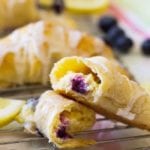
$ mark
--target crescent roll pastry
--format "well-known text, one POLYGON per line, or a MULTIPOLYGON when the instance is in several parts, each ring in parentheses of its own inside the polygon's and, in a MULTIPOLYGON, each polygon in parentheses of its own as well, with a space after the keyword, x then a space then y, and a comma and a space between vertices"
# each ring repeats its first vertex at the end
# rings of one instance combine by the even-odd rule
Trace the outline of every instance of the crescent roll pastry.
POLYGON ((77 55, 81 56, 85 56, 102 55, 111 59, 115 59, 111 51, 103 42, 98 39, 91 36, 85 33, 82 33, 76 30, 73 30, 48 21, 39 21, 39 22, 28 25, 15 31, 6 38, 0 40, 0 87, 5 87, 13 85, 21 85, 27 83, 37 83, 46 84, 48 81, 48 75, 52 66, 56 61, 65 56, 77 55))
POLYGON ((34 130, 38 128, 39 132, 49 139, 49 142, 51 142, 55 143, 57 147, 62 148, 70 148, 86 146, 95 143, 95 141, 93 140, 74 137, 73 136, 74 134, 79 132, 84 131, 92 127, 95 122, 95 115, 94 111, 81 104, 78 103, 70 99, 64 97, 52 91, 46 91, 46 92, 42 94, 38 101, 39 101, 36 105, 36 107, 33 101, 24 106, 22 115, 25 119, 25 128, 30 132, 35 134, 34 130), (35 110, 30 108, 35 106, 35 110), (33 128, 35 125, 35 129, 33 128))
POLYGON ((131 125, 150 130, 150 95, 135 82, 128 79, 126 76, 119 73, 114 63, 103 57, 97 57, 86 58, 78 57, 67 57, 62 59, 55 64, 50 74, 50 77, 53 89, 57 92, 67 96, 76 100, 77 101, 82 103, 88 106, 97 112, 109 118, 115 119, 131 125))
POLYGON ((6 29, 11 28, 11 29, 25 24, 29 22, 34 21, 38 19, 38 14, 35 3, 35 0, 0 0, 0 29, 6 29))

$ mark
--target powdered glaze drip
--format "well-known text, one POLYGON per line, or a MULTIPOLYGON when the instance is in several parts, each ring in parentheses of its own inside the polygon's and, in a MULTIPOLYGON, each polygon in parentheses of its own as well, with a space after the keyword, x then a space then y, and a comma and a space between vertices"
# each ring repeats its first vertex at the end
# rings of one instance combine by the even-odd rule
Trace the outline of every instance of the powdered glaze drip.
POLYGON ((144 96, 147 95, 146 92, 140 92, 139 90, 139 93, 135 95, 132 96, 127 106, 125 107, 127 108, 120 108, 117 113, 117 115, 122 116, 130 120, 134 120, 134 119, 136 115, 137 114, 134 114, 130 112, 132 109, 135 103, 139 98, 144 96))
POLYGON ((82 35, 81 32, 77 31, 74 31, 70 30, 69 35, 69 41, 71 48, 76 48, 78 44, 81 39, 82 35), (75 38, 72 38, 73 37, 75 38))
MULTIPOLYGON (((105 64, 107 61, 104 57, 96 56, 91 58, 90 57, 90 61, 95 64, 101 67, 102 67, 105 72, 109 72, 109 68, 108 70, 107 66, 105 66, 105 64)), ((88 60, 88 59, 87 58, 87 60, 88 60)))
MULTIPOLYGON (((31 67, 34 59, 35 56, 41 62, 43 66, 42 67, 43 70, 41 70, 42 74, 41 81, 42 83, 46 83, 48 79, 48 76, 50 61, 50 50, 49 50, 47 55, 44 55, 44 51, 41 50, 41 45, 42 45, 44 41, 48 40, 44 35, 44 26, 46 25, 42 21, 35 24, 31 24, 27 26, 29 27, 22 28, 21 30, 15 31, 9 36, 1 42, 0 47, 0 66, 2 62, 6 55, 11 53, 14 54, 16 71, 17 77, 17 83, 22 84, 23 84, 24 81, 26 77, 26 71, 27 61, 29 64, 31 67), (47 58, 46 58, 48 54, 49 57, 47 58), (7 44, 5 43, 7 40, 7 44), (1 50, 2 48, 3 50, 3 51, 1 50), (23 55, 20 54, 23 53, 23 55)), ((32 71, 30 67, 28 71, 32 71)))

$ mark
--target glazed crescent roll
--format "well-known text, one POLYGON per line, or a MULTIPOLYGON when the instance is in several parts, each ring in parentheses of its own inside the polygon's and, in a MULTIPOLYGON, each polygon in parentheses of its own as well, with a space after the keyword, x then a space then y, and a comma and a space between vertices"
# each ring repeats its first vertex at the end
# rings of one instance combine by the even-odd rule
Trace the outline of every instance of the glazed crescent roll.
POLYGON ((35 4, 35 0, 0 0, 0 30, 7 29, 12 29, 25 24, 36 20, 38 19, 38 14, 37 9, 35 4))
MULTIPOLYGON (((48 21, 39 21, 39 22, 28 25, 15 31, 6 38, 0 40, 0 87, 5 87, 13 85, 21 85, 27 83, 37 83, 46 84, 48 81, 48 76, 52 66, 58 60, 63 57, 75 55, 88 57, 89 56, 98 55, 102 55, 110 59, 114 59, 113 53, 102 41, 87 34, 61 26, 59 24, 48 21)), ((126 70, 122 68, 117 62, 118 69, 119 69, 126 73, 126 70)))
POLYGON ((80 57, 67 57, 62 59, 55 64, 50 74, 51 83, 54 90, 59 93, 67 96, 74 99, 79 102, 82 103, 91 108, 96 112, 105 116, 109 118, 115 119, 131 125, 150 130, 150 95, 135 82, 130 80, 124 75, 120 74, 113 63, 107 59, 99 56, 99 57, 84 58, 80 57))
POLYGON ((49 139, 49 142, 53 142, 57 147, 62 148, 72 148, 85 146, 90 145, 95 143, 95 141, 93 140, 74 137, 74 134, 79 132, 84 131, 92 127, 95 122, 95 115, 94 111, 81 104, 78 103, 70 99, 64 97, 52 91, 46 91, 46 92, 42 94, 38 101, 39 101, 35 106, 35 102, 30 101, 26 106, 24 106, 22 113, 23 118, 25 118, 25 124, 24 122, 25 127, 29 132, 34 133, 34 125, 36 130, 37 128, 41 134, 42 134, 49 139), (35 109, 33 112, 33 107, 35 107, 35 109))

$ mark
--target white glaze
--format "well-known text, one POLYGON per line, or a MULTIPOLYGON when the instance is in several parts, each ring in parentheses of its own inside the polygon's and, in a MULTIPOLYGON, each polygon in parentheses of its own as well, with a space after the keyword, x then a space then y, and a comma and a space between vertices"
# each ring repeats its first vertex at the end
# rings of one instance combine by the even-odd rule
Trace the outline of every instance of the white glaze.
POLYGON ((89 59, 86 59, 97 65, 103 68, 104 71, 107 72, 109 71, 108 67, 106 65, 107 60, 103 57, 99 56, 95 56, 97 57, 93 57, 89 59))
POLYGON ((78 44, 81 39, 82 35, 81 32, 72 30, 70 30, 69 35, 68 39, 69 38, 70 47, 73 48, 77 47, 78 44))
POLYGON ((3 40, 1 41, 0 46, 0 66, 7 54, 12 53, 14 54, 15 58, 15 63, 17 79, 17 82, 21 84, 24 82, 26 66, 27 66, 26 63, 27 60, 29 64, 31 64, 34 58, 32 57, 36 56, 41 62, 43 66, 42 69, 44 70, 42 71, 43 75, 42 83, 48 82, 47 81, 48 71, 47 67, 50 61, 50 59, 48 59, 48 61, 45 60, 41 47, 42 44, 45 39, 43 32, 44 28, 44 22, 41 21, 35 24, 31 24, 24 28, 23 29, 14 31, 13 33, 3 40), (20 51, 23 50, 24 56, 25 57, 20 57, 20 51))
POLYGON ((137 92, 137 93, 135 96, 134 93, 130 100, 126 108, 121 108, 117 111, 117 115, 120 116, 121 116, 130 120, 134 120, 136 115, 137 114, 134 114, 130 112, 132 109, 136 101, 141 97, 145 96, 146 94, 146 92, 137 92))

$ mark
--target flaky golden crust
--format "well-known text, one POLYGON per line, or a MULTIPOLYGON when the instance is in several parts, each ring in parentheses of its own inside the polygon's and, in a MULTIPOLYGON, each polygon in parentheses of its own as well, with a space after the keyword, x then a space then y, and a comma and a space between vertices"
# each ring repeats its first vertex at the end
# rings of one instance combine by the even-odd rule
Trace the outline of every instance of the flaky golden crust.
POLYGON ((10 29, 13 29, 17 27, 21 26, 30 22, 36 21, 38 18, 38 12, 36 6, 35 0, 10 0, 12 1, 6 0, 0 0, 0 29, 2 32, 5 28, 6 30, 10 29))
POLYGON ((84 131, 92 127, 95 122, 95 112, 90 109, 76 102, 66 98, 52 91, 46 91, 46 92, 42 94, 36 107, 34 118, 36 126, 41 133, 46 136, 49 140, 49 142, 53 142, 54 143, 60 148, 73 148, 78 147, 87 146, 91 144, 94 144, 94 141, 89 139, 77 138, 73 137, 73 134, 79 132, 84 131))
POLYGON ((48 81, 48 75, 54 63, 62 57, 75 55, 87 57, 91 56, 100 55, 104 56, 110 59, 114 59, 114 56, 111 50, 100 40, 85 33, 82 33, 76 30, 73 30, 59 25, 59 24, 48 21, 41 21, 36 23, 28 25, 15 31, 6 38, 0 40, 0 87, 15 85, 21 85, 27 83, 39 83, 46 84, 48 81))
POLYGON ((56 63, 50 75, 51 79, 52 86, 57 92, 68 96, 88 106, 97 112, 109 118, 115 119, 134 126, 145 129, 150 130, 150 95, 136 83, 130 80, 125 76, 119 73, 116 67, 113 62, 106 59, 102 57, 85 58, 77 57, 69 57, 63 59, 56 63), (82 78, 81 87, 81 91, 75 87, 75 91, 73 87, 73 82, 77 77, 81 77, 79 81, 77 79, 78 85, 75 86, 79 86, 80 82, 82 78), (72 66, 68 67, 66 66, 72 61, 72 66), (84 83, 87 86, 83 86, 84 83))

